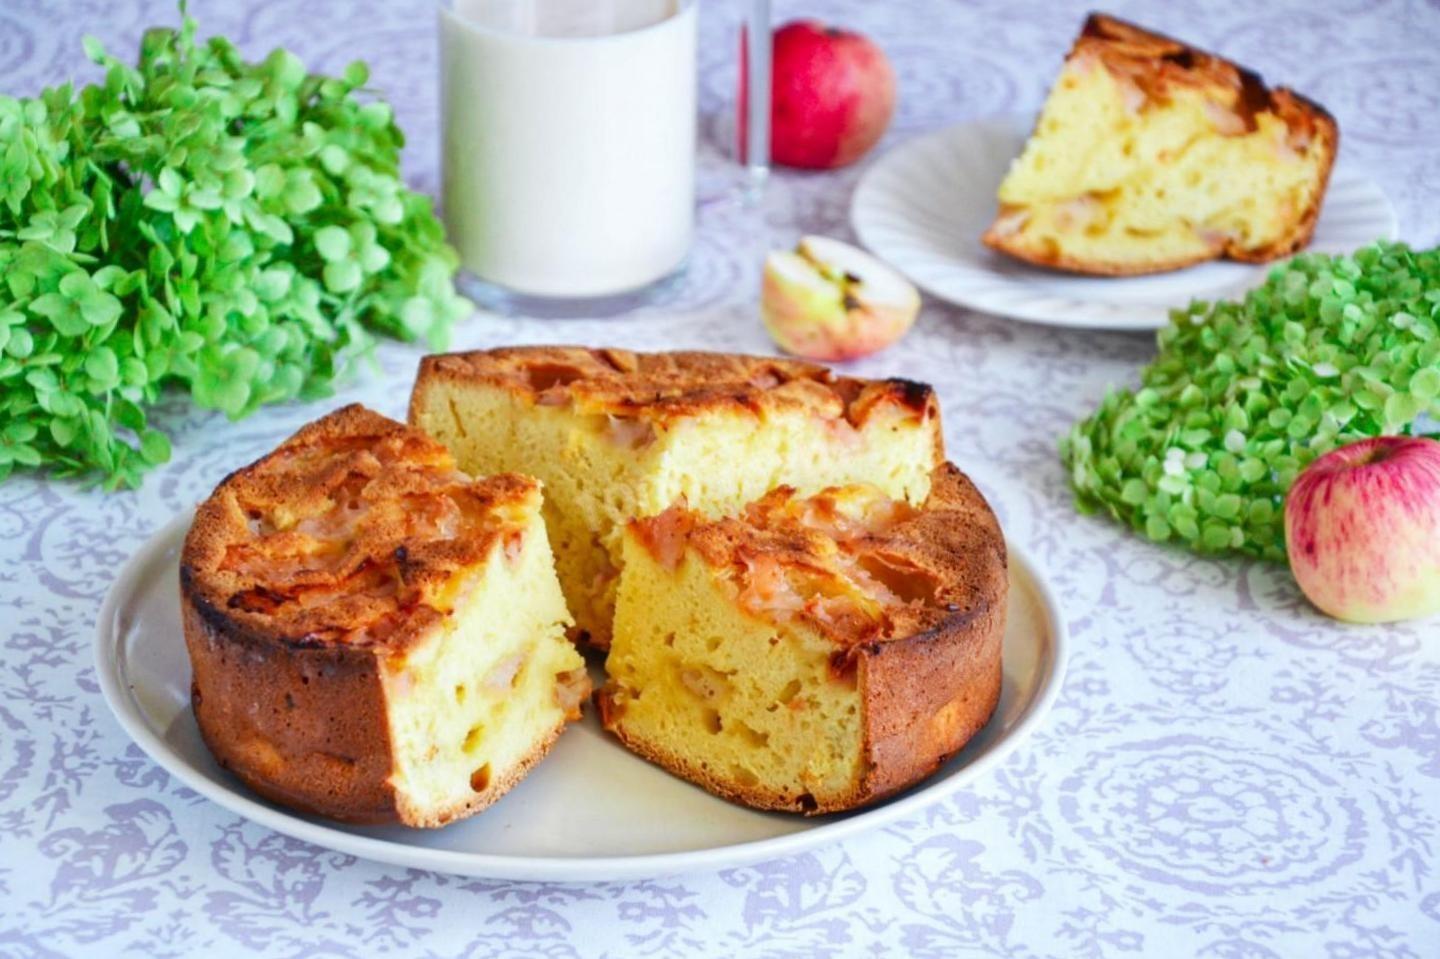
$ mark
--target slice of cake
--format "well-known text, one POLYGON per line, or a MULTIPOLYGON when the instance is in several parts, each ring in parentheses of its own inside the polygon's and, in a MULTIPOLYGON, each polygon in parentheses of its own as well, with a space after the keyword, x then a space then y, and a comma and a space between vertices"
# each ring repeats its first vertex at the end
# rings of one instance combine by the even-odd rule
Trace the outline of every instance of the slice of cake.
POLYGON ((784 483, 806 492, 853 481, 872 481, 888 495, 917 504, 928 494, 931 469, 943 459, 938 406, 930 387, 902 380, 870 381, 833 376, 826 368, 801 362, 708 353, 639 353, 559 347, 530 347, 426 357, 422 362, 411 402, 410 421, 447 445, 465 470, 484 473, 518 469, 541 478, 546 488, 545 512, 566 597, 580 627, 598 647, 608 643, 621 556, 621 529, 630 518, 658 513, 683 496, 692 508, 712 515, 736 509, 784 483))
POLYGON ((1293 253, 1310 242, 1338 145, 1337 123, 1322 107, 1285 88, 1269 90, 1258 75, 1221 58, 1112 17, 1096 14, 1088 19, 1047 99, 1033 134, 999 188, 999 213, 982 240, 992 248, 1040 265, 1082 273, 1116 275, 1154 273, 1220 257, 1261 263, 1293 253))
POLYGON ((602 721, 633 751, 723 797, 758 808, 816 813, 850 809, 912 785, 935 771, 985 724, 998 702, 1008 586, 1005 543, 996 519, 980 493, 960 471, 948 463, 936 468, 927 501, 914 507, 869 485, 838 486, 806 499, 783 487, 733 517, 712 520, 681 505, 627 525, 614 633, 606 665, 609 680, 600 697, 602 721))
POLYGON ((286 805, 348 821, 438 826, 486 807, 519 781, 578 712, 589 687, 582 660, 564 634, 569 622, 541 515, 541 485, 528 477, 507 474, 477 481, 457 471, 449 453, 432 438, 357 406, 348 406, 304 428, 269 455, 227 477, 198 509, 180 560, 183 629, 193 669, 192 706, 203 738, 218 761, 262 795, 286 805))

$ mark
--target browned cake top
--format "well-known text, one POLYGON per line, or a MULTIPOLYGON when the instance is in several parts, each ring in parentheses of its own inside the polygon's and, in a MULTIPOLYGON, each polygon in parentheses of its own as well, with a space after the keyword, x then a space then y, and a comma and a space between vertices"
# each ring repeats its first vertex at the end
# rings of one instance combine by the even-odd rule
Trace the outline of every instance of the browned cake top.
POLYGON ((930 386, 900 379, 870 380, 835 376, 828 368, 794 360, 703 352, 636 353, 623 350, 554 346, 533 346, 428 356, 422 360, 417 388, 433 377, 505 387, 541 406, 571 405, 579 411, 664 423, 714 409, 734 408, 755 412, 796 406, 859 427, 881 405, 898 405, 920 418, 937 416, 936 400, 930 386))
POLYGON ((793 489, 783 486, 750 505, 741 516, 711 521, 679 504, 654 517, 632 521, 631 529, 659 563, 675 569, 688 547, 725 576, 742 608, 775 619, 802 618, 846 649, 873 642, 905 638, 934 629, 949 618, 975 616, 1005 593, 1006 548, 998 522, 981 494, 958 468, 945 462, 933 472, 930 496, 920 509, 890 498, 868 484, 836 487, 807 498, 798 497, 793 489))
POLYGON ((475 565, 497 546, 514 554, 539 496, 538 482, 515 474, 475 481, 457 470, 449 451, 426 435, 353 404, 304 427, 272 453, 227 477, 198 509, 180 560, 183 585, 209 623, 234 635, 306 645, 346 644, 397 648, 452 607, 459 571, 475 565))
POLYGON ((1117 18, 1098 13, 1089 16, 1070 53, 1071 60, 1094 58, 1132 86, 1138 108, 1148 101, 1167 101, 1173 89, 1189 87, 1222 92, 1230 110, 1212 116, 1221 132, 1239 134, 1256 130, 1255 115, 1270 111, 1289 127, 1291 144, 1302 151, 1315 135, 1317 122, 1333 126, 1333 120, 1321 106, 1285 88, 1269 89, 1257 74, 1219 56, 1117 18))

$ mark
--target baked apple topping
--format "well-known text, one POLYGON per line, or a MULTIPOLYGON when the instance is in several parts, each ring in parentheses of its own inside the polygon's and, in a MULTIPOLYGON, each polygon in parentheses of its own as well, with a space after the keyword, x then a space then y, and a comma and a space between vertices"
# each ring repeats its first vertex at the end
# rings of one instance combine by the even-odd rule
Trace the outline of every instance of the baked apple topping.
POLYGON ((202 554, 224 588, 216 603, 232 611, 266 617, 274 626, 306 641, 383 642, 406 617, 396 614, 425 607, 442 616, 462 597, 462 574, 497 547, 512 564, 522 555, 527 502, 539 492, 533 481, 518 477, 499 477, 477 482, 455 469, 445 450, 421 434, 379 426, 382 435, 316 437, 312 443, 296 441, 230 480, 209 508, 215 513, 202 554))

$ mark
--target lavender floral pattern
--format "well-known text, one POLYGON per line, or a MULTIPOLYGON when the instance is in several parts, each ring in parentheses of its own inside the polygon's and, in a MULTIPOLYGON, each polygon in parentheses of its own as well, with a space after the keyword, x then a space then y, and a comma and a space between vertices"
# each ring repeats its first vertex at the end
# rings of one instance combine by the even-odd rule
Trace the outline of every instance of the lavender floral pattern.
MULTIPOLYGON (((169 516, 325 406, 273 408, 239 425, 170 401, 160 417, 175 437, 175 458, 136 493, 106 495, 68 483, 21 476, 0 490, 0 956, 420 956, 462 959, 685 956, 1201 956, 1213 959, 1440 957, 1440 623, 1356 630, 1311 613, 1282 568, 1193 557, 1140 542, 1109 523, 1073 513, 1055 454, 1055 437, 1110 385, 1128 381, 1153 348, 1147 337, 1040 329, 930 303, 915 332, 887 354, 856 366, 861 374, 905 374, 940 386, 952 455, 986 489, 1012 535, 1045 565, 1066 607, 1074 645, 1065 692, 1045 728, 982 783, 897 825, 814 853, 725 872, 625 884, 508 884, 396 869, 297 842, 237 818, 181 787, 130 744, 103 707, 88 658, 93 619, 117 565, 169 516)), ((1281 0, 1265 5, 1228 0, 1190 9, 1121 3, 1116 10, 1231 53, 1325 102, 1341 121, 1346 159, 1374 174, 1399 209, 1403 238, 1426 245, 1440 238, 1440 9, 1433 0, 1281 0)), ((555 323, 478 316, 459 333, 458 346, 551 341, 760 350, 769 348, 753 313, 759 252, 805 231, 847 235, 846 209, 859 169, 824 176, 778 173, 763 219, 728 203, 724 108, 734 84, 731 4, 703 7, 701 233, 686 276, 661 302, 625 319, 555 323)), ((875 4, 852 0, 780 1, 777 18, 814 14, 873 34, 896 59, 902 105, 886 145, 950 122, 1035 107, 1086 5, 1036 0, 875 4)), ((252 55, 282 44, 327 70, 363 56, 409 133, 408 174, 423 189, 435 188, 434 48, 431 0, 191 0, 204 29, 232 35, 252 55)), ((71 76, 94 77, 80 52, 83 32, 132 51, 146 26, 175 20, 173 0, 9 0, 0 7, 0 90, 24 94, 71 76)), ((399 415, 418 351, 392 345, 339 395, 399 415)))

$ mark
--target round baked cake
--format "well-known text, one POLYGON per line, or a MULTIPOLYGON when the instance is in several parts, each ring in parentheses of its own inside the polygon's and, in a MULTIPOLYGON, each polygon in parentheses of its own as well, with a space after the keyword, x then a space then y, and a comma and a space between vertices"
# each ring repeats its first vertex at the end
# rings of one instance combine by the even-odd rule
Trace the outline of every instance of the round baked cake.
POLYGON ((437 826, 486 807, 521 778, 578 712, 589 687, 582 660, 564 635, 570 624, 540 512, 539 482, 516 474, 474 480, 457 470, 449 452, 424 434, 355 405, 308 425, 263 459, 227 477, 198 509, 181 555, 180 580, 184 634, 193 669, 193 709, 203 738, 217 760, 258 792, 281 803, 344 820, 437 826))
POLYGON ((933 470, 925 502, 913 506, 869 484, 845 485, 805 498, 789 488, 776 489, 731 518, 711 519, 683 504, 627 525, 615 623, 600 700, 602 722, 633 751, 725 798, 764 809, 822 813, 854 808, 905 788, 933 773, 986 723, 999 701, 1008 586, 1006 546, 998 522, 978 489, 948 462, 933 470))

